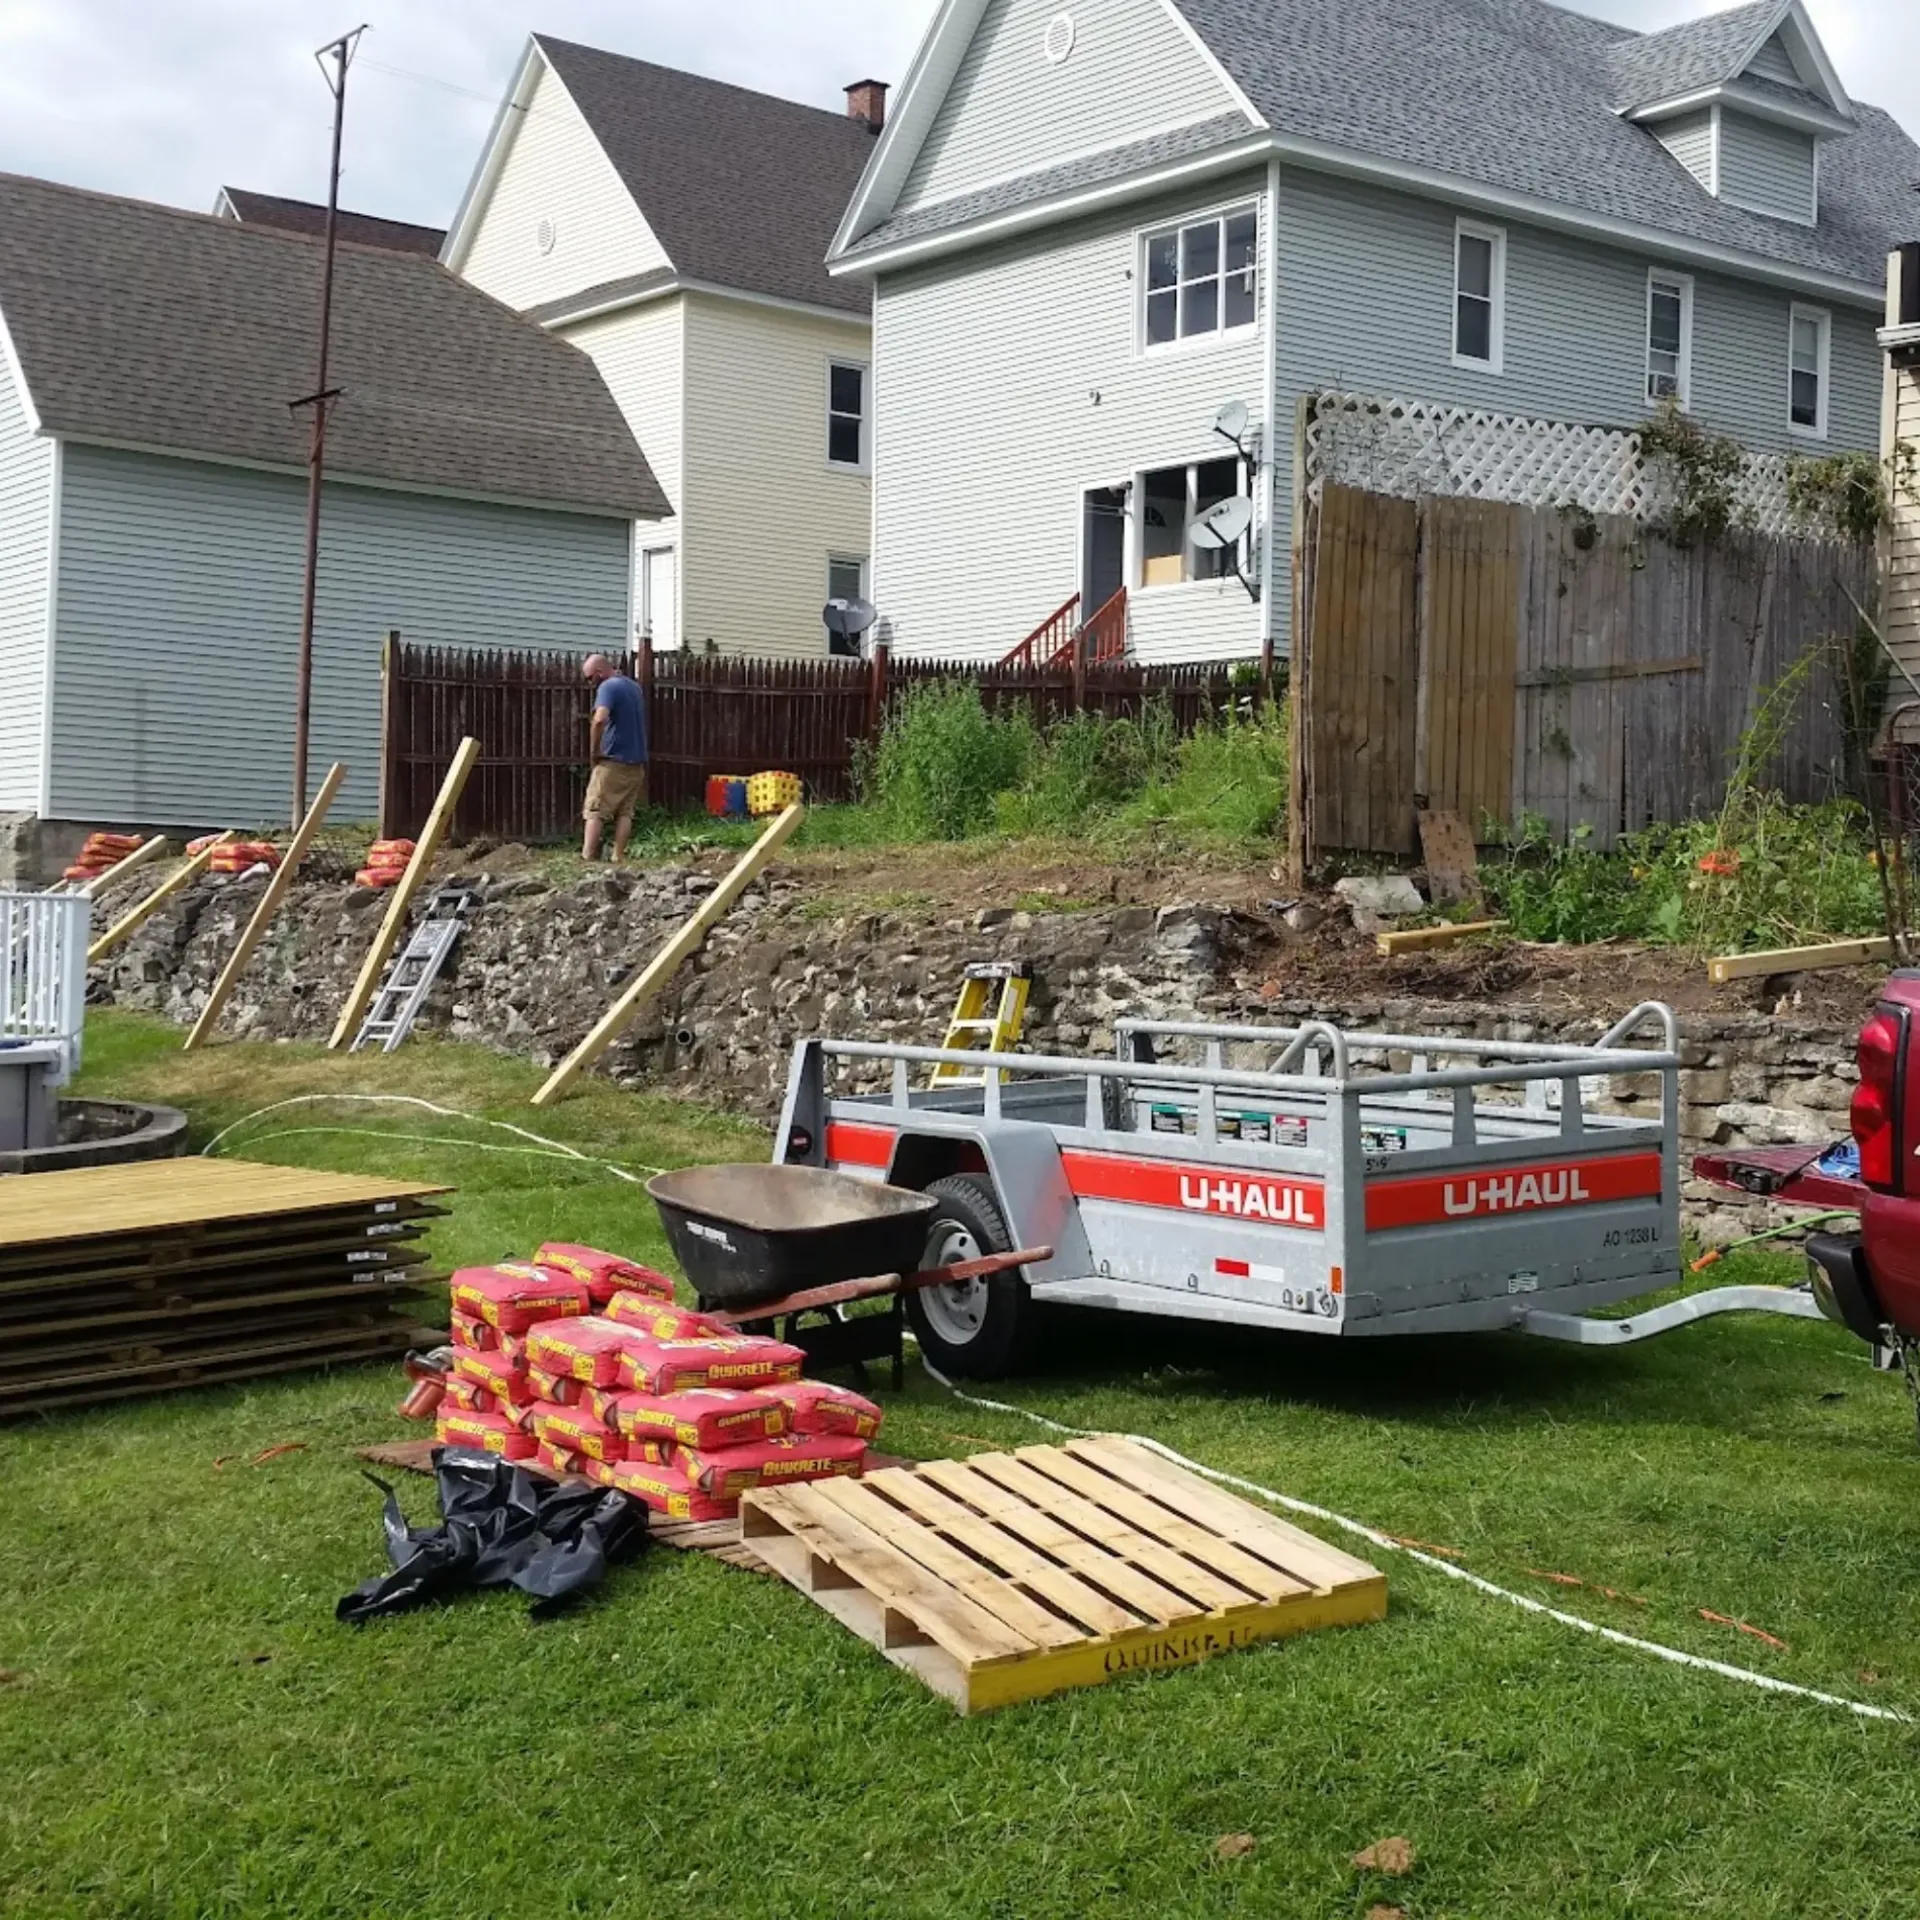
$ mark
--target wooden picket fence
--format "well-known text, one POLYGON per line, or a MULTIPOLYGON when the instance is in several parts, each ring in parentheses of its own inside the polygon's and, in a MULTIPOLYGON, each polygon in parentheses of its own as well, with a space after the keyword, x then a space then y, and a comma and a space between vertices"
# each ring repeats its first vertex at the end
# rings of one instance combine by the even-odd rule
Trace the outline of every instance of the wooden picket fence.
MULTIPOLYGON (((972 680, 991 711, 1023 704, 1043 726, 1079 711, 1136 718, 1149 701, 1165 702, 1180 733, 1191 732, 1232 698, 1231 667, 1221 662, 1174 665, 1081 662, 1060 667, 890 660, 883 647, 869 660, 748 658, 643 649, 626 664, 649 695, 651 798, 673 811, 702 807, 708 776, 778 770, 800 775, 810 800, 850 799, 860 744, 876 741, 889 711, 914 688, 945 680, 972 680)), ((484 750, 455 815, 454 833, 534 844, 572 836, 588 779, 586 748, 592 701, 577 654, 417 646, 393 634, 385 652, 380 814, 383 835, 411 838, 423 824, 451 756, 464 736, 478 737, 484 750)))
MULTIPOLYGON (((1302 869, 1336 850, 1411 856, 1418 807, 1458 811, 1473 828, 1540 817, 1557 839, 1583 829, 1601 849, 1644 825, 1709 817, 1722 805, 1742 740, 1767 694, 1811 650, 1852 634, 1875 593, 1873 552, 1785 534, 1734 531, 1713 542, 1682 546, 1636 518, 1447 497, 1401 498, 1326 483, 1304 520, 1293 659, 1292 861, 1302 869)), ((1816 801, 1844 789, 1847 755, 1831 673, 1817 671, 1763 777, 1792 800, 1816 801)))

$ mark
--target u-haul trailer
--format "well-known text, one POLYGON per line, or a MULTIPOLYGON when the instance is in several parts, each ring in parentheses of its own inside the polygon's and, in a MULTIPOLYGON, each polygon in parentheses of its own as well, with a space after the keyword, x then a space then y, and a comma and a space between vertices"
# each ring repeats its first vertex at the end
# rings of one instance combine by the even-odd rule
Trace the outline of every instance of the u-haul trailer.
POLYGON ((1053 1257, 1016 1274, 926 1291, 909 1301, 917 1335, 937 1365, 978 1376, 1008 1371, 1028 1354, 1038 1329, 1035 1302, 1159 1314, 1332 1337, 1515 1329, 1583 1343, 1623 1344, 1717 1312, 1761 1309, 1817 1318, 1811 1295, 1792 1289, 1740 1288, 1696 1296, 1627 1320, 1590 1320, 1587 1313, 1676 1285, 1680 1278, 1677 1034, 1671 1009, 1648 1003, 1590 1047, 1347 1031, 1323 1022, 1291 1027, 1123 1020, 1115 1059, 995 1054, 822 1038, 797 1046, 774 1157, 940 1194, 926 1266, 1027 1246, 1052 1246, 1053 1257), (1600 1090, 1624 1079, 1658 1087, 1646 1117, 1596 1110, 1600 1090), (921 1085, 939 1065, 959 1066, 973 1084, 921 1085))

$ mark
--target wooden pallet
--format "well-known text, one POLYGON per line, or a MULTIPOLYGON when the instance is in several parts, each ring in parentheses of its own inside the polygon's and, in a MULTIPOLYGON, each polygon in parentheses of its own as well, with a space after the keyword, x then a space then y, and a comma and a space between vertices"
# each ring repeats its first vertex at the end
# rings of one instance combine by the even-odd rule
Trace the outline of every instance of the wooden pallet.
POLYGON ((750 1493, 742 1504, 742 1542, 802 1592, 966 1714, 1111 1680, 1124 1673, 1188 1666, 1227 1651, 1298 1632, 1383 1619, 1387 1597, 1383 1574, 1125 1439, 1110 1437, 921 1465, 919 1469, 750 1493))

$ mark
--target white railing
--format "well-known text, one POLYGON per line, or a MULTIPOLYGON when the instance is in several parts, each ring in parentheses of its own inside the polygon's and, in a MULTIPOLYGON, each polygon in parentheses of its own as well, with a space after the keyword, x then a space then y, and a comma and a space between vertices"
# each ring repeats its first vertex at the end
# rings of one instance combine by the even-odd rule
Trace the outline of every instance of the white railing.
MULTIPOLYGON (((1308 409, 1305 455, 1308 485, 1325 480, 1395 497, 1456 496, 1540 507, 1574 506, 1593 513, 1656 519, 1669 503, 1659 471, 1645 461, 1639 431, 1524 418, 1398 398, 1328 391, 1314 395, 1308 409)), ((1787 487, 1788 459, 1780 455, 1750 455, 1734 490, 1736 519, 1760 534, 1820 533, 1794 514, 1787 487)))
POLYGON ((84 1023, 91 903, 81 895, 0 893, 0 1044, 50 1041, 61 1046, 66 1056, 61 1080, 71 1077, 80 1064, 84 1023))

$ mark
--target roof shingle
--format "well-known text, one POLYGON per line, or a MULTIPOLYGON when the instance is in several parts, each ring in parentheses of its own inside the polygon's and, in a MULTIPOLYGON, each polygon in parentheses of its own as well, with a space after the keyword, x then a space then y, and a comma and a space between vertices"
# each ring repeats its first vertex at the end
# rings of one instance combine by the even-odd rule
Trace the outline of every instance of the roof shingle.
MULTIPOLYGON (((1883 283, 1887 248, 1911 233, 1920 214, 1920 149, 1884 111, 1854 103, 1855 130, 1820 142, 1820 222, 1811 228, 1714 199, 1645 129, 1621 118, 1617 74, 1667 93, 1679 77, 1714 68, 1712 79, 1726 79, 1777 6, 1769 0, 1650 37, 1537 0, 1174 0, 1190 24, 1276 134, 1426 174, 1562 207, 1572 213, 1666 233, 1675 239, 1870 287, 1883 283)), ((971 196, 903 214, 859 236, 844 252, 850 262, 892 239, 960 229, 983 215, 971 196)), ((1037 173, 992 189, 996 206, 1045 196, 1052 175, 1037 173)))
MULTIPOLYGON (((35 409, 48 433, 298 470, 307 460, 307 419, 288 407, 313 389, 323 246, 309 237, 16 176, 0 174, 0 303, 35 409)), ((672 509, 591 360, 418 254, 348 244, 338 249, 331 378, 343 393, 329 417, 329 469, 336 475, 641 518, 665 517, 672 509)))
MULTIPOLYGON (((240 222, 274 227, 311 236, 324 236, 328 209, 321 204, 229 187, 220 189, 224 200, 240 222)), ((338 215, 338 235, 341 240, 438 257, 446 237, 445 230, 341 209, 338 215)))
POLYGON ((1608 65, 1615 88, 1614 104, 1624 111, 1733 79, 1763 26, 1779 12, 1778 0, 1757 0, 1753 3, 1678 24, 1665 30, 1633 36, 1614 44, 1608 65))
POLYGON ((543 35, 534 40, 577 106, 681 277, 744 291, 867 315, 872 305, 867 287, 828 276, 824 257, 875 143, 866 124, 839 114, 543 35))

